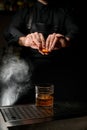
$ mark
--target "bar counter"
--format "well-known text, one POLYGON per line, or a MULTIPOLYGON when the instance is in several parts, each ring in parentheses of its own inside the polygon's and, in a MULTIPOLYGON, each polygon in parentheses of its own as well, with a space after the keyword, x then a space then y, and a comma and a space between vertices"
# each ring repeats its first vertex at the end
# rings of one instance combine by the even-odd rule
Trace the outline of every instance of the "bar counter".
POLYGON ((56 102, 53 108, 47 107, 37 107, 33 104, 18 105, 10 106, 6 106, 0 107, 0 130, 86 130, 87 128, 87 105, 85 101, 84 103, 78 102, 56 102))

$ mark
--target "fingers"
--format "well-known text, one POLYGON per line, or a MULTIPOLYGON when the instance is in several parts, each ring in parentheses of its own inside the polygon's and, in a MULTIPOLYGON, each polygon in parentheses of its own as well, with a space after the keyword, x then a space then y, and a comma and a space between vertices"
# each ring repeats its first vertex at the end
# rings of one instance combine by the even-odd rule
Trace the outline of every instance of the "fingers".
POLYGON ((57 35, 56 33, 56 37, 61 38, 59 37, 64 37, 64 35, 58 33, 57 35))
POLYGON ((32 33, 26 36, 29 38, 31 44, 32 43, 34 42, 38 48, 39 49, 43 48, 45 45, 45 41, 44 37, 41 33, 35 32, 36 33, 32 33))
POLYGON ((49 35, 46 41, 46 47, 49 51, 49 48, 52 44, 54 40, 55 36, 55 34, 50 34, 52 35, 49 35))
POLYGON ((39 34, 41 40, 42 48, 45 48, 45 40, 44 36, 40 33, 39 34))
POLYGON ((46 48, 50 53, 53 49, 54 51, 56 46, 56 48, 56 49, 60 49, 61 47, 60 38, 63 38, 65 36, 61 34, 52 33, 54 34, 50 34, 47 38, 46 43, 46 48), (56 45, 56 43, 57 44, 57 48, 56 45))
POLYGON ((50 53, 48 52, 52 52, 51 51, 56 49, 60 49, 62 44, 61 45, 60 39, 64 37, 64 35, 60 34, 55 34, 57 33, 50 34, 47 38, 45 42, 45 39, 42 33, 35 32, 35 33, 28 34, 26 37, 26 45, 27 47, 29 43, 29 47, 36 49, 38 49, 38 51, 42 54, 46 54, 46 55, 50 53))
POLYGON ((54 33, 52 34, 47 37, 46 44, 46 49, 50 52, 53 50, 56 43, 58 39, 58 37, 56 37, 56 33, 54 33))

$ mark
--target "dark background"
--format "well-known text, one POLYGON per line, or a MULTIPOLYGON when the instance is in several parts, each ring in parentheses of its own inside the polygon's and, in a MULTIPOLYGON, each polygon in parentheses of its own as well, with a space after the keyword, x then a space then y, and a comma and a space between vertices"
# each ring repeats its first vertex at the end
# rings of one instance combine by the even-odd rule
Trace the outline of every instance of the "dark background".
MULTIPOLYGON (((69 79, 70 85, 70 86, 63 87, 59 88, 57 88, 58 94, 59 95, 58 98, 69 99, 73 100, 71 99, 82 101, 87 101, 87 95, 86 74, 86 70, 87 72, 86 67, 86 36, 87 38, 86 33, 86 12, 84 7, 85 3, 84 2, 84 6, 82 2, 82 1, 76 4, 76 1, 66 0, 65 2, 65 0, 58 3, 58 1, 58 0, 55 1, 59 4, 57 5, 60 6, 67 6, 70 10, 72 9, 74 11, 75 17, 77 21, 77 23, 80 29, 80 34, 78 43, 76 43, 76 46, 70 51, 72 51, 70 56, 69 58, 71 62, 71 67, 67 70, 66 71, 66 76, 68 71, 69 71, 73 73, 73 77, 75 77, 70 81, 69 79)), ((14 13, 14 11, 7 11, 9 10, 2 11, 1 9, 0 14, 0 61, 2 57, 2 56, 7 44, 3 36, 3 32, 4 30, 8 25, 14 13)), ((68 76, 67 78, 69 78, 68 76)))

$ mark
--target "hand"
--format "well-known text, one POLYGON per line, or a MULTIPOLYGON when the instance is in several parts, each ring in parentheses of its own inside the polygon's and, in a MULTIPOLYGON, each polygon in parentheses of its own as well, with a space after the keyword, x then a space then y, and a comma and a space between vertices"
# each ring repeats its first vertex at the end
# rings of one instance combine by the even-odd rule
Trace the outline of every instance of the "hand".
POLYGON ((61 48, 67 47, 69 44, 70 39, 68 37, 64 37, 64 35, 60 34, 52 33, 54 34, 51 34, 47 37, 46 42, 46 49, 50 52, 54 50, 57 50, 61 48))
POLYGON ((36 32, 34 33, 29 34, 25 37, 21 37, 19 40, 19 44, 24 46, 33 48, 34 49, 38 49, 38 50, 41 54, 45 54, 42 52, 42 48, 45 48, 45 39, 43 35, 43 34, 36 32))
POLYGON ((54 33, 52 34, 51 34, 47 37, 46 42, 46 48, 49 52, 53 51, 51 50, 60 49, 60 45, 61 46, 59 42, 60 38, 65 36, 61 35, 63 34, 58 34, 54 33), (56 46, 57 43, 57 48, 56 46))

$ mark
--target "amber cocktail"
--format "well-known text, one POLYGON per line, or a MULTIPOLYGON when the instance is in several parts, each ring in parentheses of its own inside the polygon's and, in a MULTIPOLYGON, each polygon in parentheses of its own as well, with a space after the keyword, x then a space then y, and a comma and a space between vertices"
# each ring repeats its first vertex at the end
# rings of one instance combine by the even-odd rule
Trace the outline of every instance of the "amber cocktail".
POLYGON ((49 85, 45 84, 47 85, 40 85, 42 86, 38 85, 40 86, 35 86, 35 91, 36 97, 35 95, 36 101, 36 106, 48 106, 53 107, 54 99, 54 85, 47 84, 49 85))

